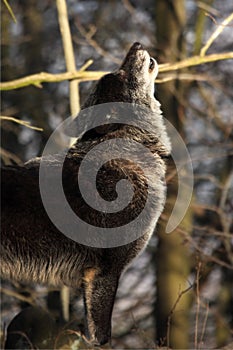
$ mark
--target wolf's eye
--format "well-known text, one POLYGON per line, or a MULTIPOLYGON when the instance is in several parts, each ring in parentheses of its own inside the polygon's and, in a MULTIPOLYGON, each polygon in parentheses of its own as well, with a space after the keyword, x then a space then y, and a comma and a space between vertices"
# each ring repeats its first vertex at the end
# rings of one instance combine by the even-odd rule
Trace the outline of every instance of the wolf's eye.
POLYGON ((150 58, 149 68, 149 72, 152 72, 155 66, 155 60, 152 58, 150 58))

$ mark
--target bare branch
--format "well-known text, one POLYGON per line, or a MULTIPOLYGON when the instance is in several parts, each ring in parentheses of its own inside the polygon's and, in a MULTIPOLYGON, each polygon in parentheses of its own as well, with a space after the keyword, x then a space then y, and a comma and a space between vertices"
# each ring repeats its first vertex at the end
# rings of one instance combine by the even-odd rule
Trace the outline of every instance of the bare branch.
POLYGON ((219 53, 201 57, 202 56, 193 56, 178 62, 165 64, 159 66, 159 71, 160 73, 165 72, 175 71, 180 69, 187 68, 194 66, 197 66, 203 64, 222 60, 229 59, 233 59, 233 52, 227 52, 225 53, 219 53))
POLYGON ((7 165, 11 165, 13 162, 17 164, 22 164, 22 162, 20 158, 16 156, 12 153, 0 147, 0 155, 2 159, 4 164, 7 165))
POLYGON ((213 82, 213 78, 205 74, 199 74, 183 73, 176 72, 178 73, 170 74, 165 76, 165 75, 158 79, 156 79, 156 83, 158 84, 168 82, 173 80, 188 81, 198 81, 213 82))
POLYGON ((18 119, 14 117, 8 116, 0 116, 1 121, 2 120, 6 120, 11 121, 24 126, 31 129, 39 131, 43 131, 43 129, 41 128, 30 125, 30 122, 18 119))
POLYGON ((200 350, 203 343, 203 340, 206 329, 207 321, 209 313, 209 305, 207 302, 205 305, 206 309, 205 316, 203 322, 202 329, 199 342, 199 348, 200 350))
MULTIPOLYGON (((8 82, 4 82, 0 83, 0 90, 4 90, 4 91, 16 89, 31 85, 33 85, 37 87, 41 87, 41 84, 45 82, 47 83, 62 82, 62 81, 78 79, 80 82, 89 81, 93 81, 98 80, 105 74, 110 73, 105 71, 83 71, 79 70, 74 72, 68 72, 57 74, 51 74, 46 72, 42 72, 37 74, 30 75, 25 77, 13 80, 8 82)), ((201 57, 199 56, 194 56, 183 60, 176 63, 171 63, 159 65, 159 69, 160 73, 169 72, 203 64, 222 60, 233 59, 233 52, 227 52, 225 53, 221 53, 213 54, 201 57)))
POLYGON ((16 89, 24 87, 31 85, 42 88, 41 84, 46 82, 47 83, 53 83, 60 82, 68 80, 78 79, 80 81, 93 81, 97 80, 107 72, 87 72, 77 71, 75 72, 68 72, 57 74, 53 74, 45 72, 38 73, 38 74, 29 75, 25 77, 14 80, 7 82, 0 83, 0 90, 6 90, 4 91, 16 89))
POLYGON ((168 316, 167 323, 167 345, 169 348, 170 332, 171 324, 171 320, 176 308, 183 295, 190 291, 193 287, 194 286, 190 284, 187 288, 181 291, 182 290, 180 290, 173 306, 168 316))
MULTIPOLYGON (((225 180, 225 182, 221 196, 220 201, 219 207, 221 224, 222 224, 224 233, 229 234, 230 234, 230 229, 232 222, 232 217, 229 217, 229 212, 227 215, 225 208, 231 185, 233 178, 233 172, 230 172, 225 180)), ((232 247, 231 241, 232 237, 226 237, 225 235, 224 240, 224 244, 229 261, 233 264, 232 247)))
POLYGON ((134 15, 135 11, 135 9, 132 5, 129 0, 122 0, 122 2, 127 11, 131 14, 129 15, 134 15))
POLYGON ((13 297, 21 301, 26 302, 34 306, 35 305, 35 301, 33 297, 31 296, 32 297, 27 297, 23 295, 12 290, 6 288, 0 287, 0 292, 12 297, 13 297))
POLYGON ((97 42, 97 41, 93 39, 93 34, 95 34, 96 30, 96 28, 92 26, 90 32, 87 32, 78 19, 77 19, 75 23, 80 33, 85 39, 89 45, 93 47, 101 56, 106 57, 107 57, 112 61, 118 64, 122 63, 121 62, 121 60, 112 55, 107 51, 102 48, 97 42))
POLYGON ((233 20, 233 13, 230 14, 217 28, 212 34, 207 42, 202 49, 201 48, 200 55, 201 57, 205 56, 206 51, 207 51, 212 44, 221 33, 228 24, 229 23, 233 20))
POLYGON ((201 266, 201 262, 199 261, 196 269, 196 271, 197 269, 195 282, 196 286, 196 299, 197 301, 195 322, 195 334, 194 339, 195 349, 197 349, 198 341, 198 327, 199 321, 200 303, 200 293, 199 284, 200 276, 201 266))
MULTIPOLYGON (((59 23, 62 39, 67 69, 68 72, 75 72, 76 70, 75 58, 70 30, 66 2, 65 0, 57 0, 56 2, 57 6, 59 23)), ((71 115, 74 116, 79 112, 80 108, 79 92, 78 85, 78 81, 73 79, 70 83, 70 105, 71 115)))
POLYGON ((7 9, 9 12, 14 22, 17 23, 17 20, 12 9, 7 0, 3 0, 4 3, 7 8, 7 9))

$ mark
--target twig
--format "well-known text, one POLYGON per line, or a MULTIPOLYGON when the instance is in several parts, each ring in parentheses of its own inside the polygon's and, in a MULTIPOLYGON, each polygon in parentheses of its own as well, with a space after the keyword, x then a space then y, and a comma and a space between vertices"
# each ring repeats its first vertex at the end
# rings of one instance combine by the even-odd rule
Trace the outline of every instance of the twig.
POLYGON ((220 15, 220 12, 211 6, 207 4, 202 1, 197 1, 197 7, 198 7, 203 10, 213 14, 213 15, 218 16, 220 15))
MULTIPOLYGON (((230 172, 230 173, 226 179, 222 192, 220 200, 219 209, 219 214, 224 233, 229 234, 230 234, 230 227, 233 219, 228 217, 230 216, 226 214, 225 209, 226 204, 230 189, 233 178, 233 172, 230 172)), ((226 235, 224 239, 224 244, 229 261, 233 264, 232 247, 231 242, 231 238, 227 238, 226 235)))
POLYGON ((202 330, 199 343, 199 347, 198 348, 200 349, 203 342, 203 340, 206 328, 207 321, 209 313, 209 305, 207 302, 206 307, 206 311, 205 316, 203 321, 202 330))
POLYGON ((17 164, 22 164, 22 163, 21 159, 14 154, 0 147, 0 155, 4 164, 7 165, 11 165, 12 163, 12 161, 17 164))
POLYGON ((228 24, 229 23, 233 20, 233 13, 227 17, 217 28, 212 34, 208 40, 207 42, 202 49, 201 48, 200 55, 201 57, 205 56, 206 51, 207 51, 212 44, 221 33, 228 24))
POLYGON ((200 278, 201 262, 199 261, 198 263, 196 277, 195 281, 196 287, 196 291, 197 307, 196 311, 195 326, 195 332, 194 339, 195 349, 197 349, 198 343, 198 327, 199 321, 200 303, 200 295, 199 282, 200 278))
POLYGON ((63 286, 61 289, 60 297, 62 306, 62 313, 65 321, 68 321, 69 319, 69 312, 70 294, 70 290, 68 286, 63 286))
POLYGON ((89 66, 93 64, 93 60, 91 59, 89 59, 80 69, 79 71, 82 72, 86 70, 89 66))
MULTIPOLYGON (((17 334, 24 338, 25 338, 28 343, 27 346, 30 346, 30 348, 28 348, 32 350, 36 348, 35 347, 33 343, 31 341, 27 335, 27 334, 22 331, 10 331, 8 335, 10 336, 12 334, 17 334)), ((25 347, 25 344, 24 345, 25 347)))
POLYGON ((66 335, 76 335, 79 339, 85 343, 86 343, 85 345, 93 346, 91 345, 93 345, 90 340, 86 338, 86 337, 81 331, 69 329, 63 329, 57 334, 54 345, 54 349, 58 349, 58 345, 60 338, 62 338, 66 335))
MULTIPOLYGON (((62 39, 67 69, 68 72, 75 72, 76 70, 75 58, 70 30, 66 2, 65 0, 56 0, 58 15, 59 23, 62 39)), ((71 115, 74 116, 79 112, 80 108, 78 81, 74 80, 70 82, 70 105, 71 115)))
MULTIPOLYGON (((202 85, 198 84, 197 83, 199 93, 201 94, 205 103, 207 104, 208 108, 204 109, 204 110, 194 104, 190 101, 189 100, 189 104, 186 99, 185 99, 178 93, 176 89, 172 89, 173 94, 182 106, 190 108, 196 113, 198 117, 204 118, 206 121, 206 115, 210 116, 209 117, 225 135, 227 139, 231 133, 233 126, 229 122, 228 124, 224 123, 213 106, 214 105, 209 102, 213 98, 209 96, 208 95, 206 91, 206 90, 202 88, 202 85)), ((206 82, 210 82, 213 85, 213 80, 207 80, 206 78, 206 82)), ((216 85, 217 81, 215 81, 215 86, 218 86, 216 85)), ((195 161, 194 158, 193 161, 195 161)))
POLYGON ((43 129, 41 128, 30 125, 30 122, 21 120, 14 117, 8 116, 0 116, 0 120, 6 120, 11 121, 24 126, 31 129, 39 131, 43 131, 43 129))
POLYGON ((131 4, 129 0, 122 0, 122 2, 127 11, 132 15, 135 13, 135 9, 132 4, 131 4))
POLYGON ((174 80, 178 80, 183 81, 181 80, 190 81, 202 81, 207 82, 205 81, 212 82, 213 82, 213 78, 210 77, 204 74, 201 75, 199 74, 178 73, 177 71, 177 73, 162 77, 160 79, 156 79, 155 82, 156 83, 158 84, 168 82, 174 80))
MULTIPOLYGON (((76 67, 75 58, 72 40, 69 23, 68 14, 66 3, 66 0, 56 0, 60 30, 62 38, 63 45, 67 70, 67 71, 72 73, 76 71, 76 67)), ((69 86, 70 84, 70 106, 71 116, 75 117, 78 113, 80 109, 79 84, 79 80, 71 80, 69 86)), ((70 292, 68 286, 63 286, 61 290, 61 298, 63 315, 65 320, 68 321, 69 317, 69 312, 70 292)), ((83 67, 81 71, 86 68, 83 67)))
POLYGON ((200 109, 192 104, 192 109, 193 107, 197 109, 198 109, 198 114, 206 119, 206 111, 211 121, 213 121, 218 128, 223 131, 226 136, 230 135, 233 127, 233 123, 224 123, 220 114, 218 113, 213 97, 207 89, 202 86, 204 85, 198 84, 197 85, 198 91, 200 94, 207 107, 204 112, 204 114, 199 111, 200 109))
MULTIPOLYGON (((68 72, 57 74, 51 74, 46 72, 42 72, 37 74, 30 75, 25 77, 13 80, 8 82, 4 82, 0 83, 0 90, 4 90, 4 91, 16 89, 31 85, 33 85, 37 87, 41 87, 41 84, 45 82, 48 83, 60 82, 68 80, 78 79, 79 82, 84 81, 93 81, 98 80, 105 74, 110 72, 98 71, 76 71, 74 72, 68 72)), ((202 57, 198 56, 195 56, 188 58, 176 63, 165 64, 159 65, 159 72, 169 72, 178 70, 189 67, 196 66, 203 64, 222 60, 233 59, 233 52, 224 52, 226 53, 213 54, 202 57)))
POLYGON ((171 320, 177 305, 184 294, 185 294, 194 287, 192 286, 194 285, 190 285, 189 287, 179 292, 178 296, 168 316, 167 323, 167 346, 169 349, 170 343, 169 345, 170 340, 170 336, 171 320))
POLYGON ((0 292, 13 297, 24 302, 26 302, 34 306, 35 304, 35 302, 32 297, 28 297, 24 296, 23 295, 12 290, 1 287, 0 288, 0 292))
MULTIPOLYGON (((211 255, 211 256, 207 254, 204 250, 205 249, 201 249, 199 245, 195 241, 187 232, 187 231, 181 228, 177 228, 177 231, 181 233, 184 237, 185 241, 189 243, 190 245, 194 247, 197 252, 200 253, 201 256, 205 257, 206 261, 209 261, 214 263, 217 265, 222 266, 228 269, 233 270, 233 268, 232 264, 227 263, 224 261, 220 259, 215 256, 211 255)), ((196 207, 212 210, 216 212, 218 212, 217 209, 215 209, 212 207, 198 205, 196 207)), ((168 220, 168 216, 162 213, 161 218, 163 220, 167 222, 168 220)), ((191 205, 194 207, 195 209, 195 206, 196 205, 191 205)))
POLYGON ((102 56, 105 57, 109 57, 111 61, 116 62, 114 63, 120 64, 121 62, 122 61, 112 55, 107 51, 102 48, 97 42, 97 41, 92 38, 96 31, 96 29, 95 27, 93 31, 93 27, 90 29, 92 29, 90 33, 87 32, 80 22, 77 19, 75 23, 80 33, 86 40, 89 44, 91 46, 102 56))
POLYGON ((9 12, 14 22, 17 23, 17 20, 12 9, 7 0, 3 0, 5 5, 7 8, 7 9, 9 12))
MULTIPOLYGON (((201 48, 203 44, 202 44, 204 32, 205 30, 205 25, 207 18, 205 10, 209 12, 206 7, 204 12, 203 9, 203 4, 202 2, 198 2, 197 4, 198 10, 196 22, 195 27, 195 37, 193 54, 199 54, 201 48)), ((209 7, 208 5, 213 3, 213 0, 208 0, 208 4, 207 7, 209 7)), ((204 6, 206 5, 205 3, 204 6)))
POLYGON ((227 59, 233 59, 233 52, 228 52, 224 53, 219 53, 201 57, 202 56, 193 56, 183 60, 175 63, 165 64, 161 66, 159 66, 159 71, 160 73, 164 72, 168 72, 177 70, 190 67, 212 62, 227 59))
POLYGON ((196 233, 195 234, 197 235, 199 231, 200 233, 200 237, 202 237, 204 233, 205 237, 207 233, 208 234, 212 236, 214 236, 218 238, 224 238, 224 237, 228 238, 232 238, 232 234, 230 233, 225 233, 221 231, 218 231, 214 230, 213 232, 213 229, 208 227, 208 226, 201 226, 194 225, 193 227, 196 233))
POLYGON ((47 83, 53 83, 60 82, 68 80, 78 79, 80 81, 94 81, 100 79, 100 77, 107 73, 108 72, 104 72, 98 71, 100 72, 92 71, 94 72, 88 71, 83 72, 81 71, 78 71, 74 72, 68 72, 57 74, 53 74, 45 72, 42 72, 37 74, 29 75, 25 77, 14 80, 7 82, 0 83, 0 90, 4 90, 4 91, 16 89, 24 87, 31 85, 33 85, 37 87, 41 87, 41 84, 46 82, 47 83))

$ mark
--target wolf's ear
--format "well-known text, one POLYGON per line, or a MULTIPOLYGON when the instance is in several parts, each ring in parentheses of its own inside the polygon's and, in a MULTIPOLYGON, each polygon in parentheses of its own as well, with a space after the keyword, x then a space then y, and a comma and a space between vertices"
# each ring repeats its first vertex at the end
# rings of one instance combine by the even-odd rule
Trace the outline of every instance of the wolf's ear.
POLYGON ((114 72, 116 73, 111 73, 104 76, 99 80, 90 96, 89 97, 84 104, 83 108, 85 108, 99 104, 107 103, 112 102, 120 102, 124 101, 122 94, 125 90, 125 74, 124 72, 119 74, 119 72, 114 72))
POLYGON ((95 128, 96 132, 101 135, 103 135, 111 132, 117 129, 118 129, 119 125, 120 124, 105 124, 95 128))
POLYGON ((82 136, 82 140, 87 140, 94 139, 100 137, 100 135, 104 135, 108 133, 112 132, 117 129, 119 128, 119 124, 114 123, 112 124, 104 124, 100 126, 94 128, 88 131, 82 136))
POLYGON ((126 71, 122 69, 120 69, 117 73, 118 76, 121 81, 127 81, 128 79, 128 75, 126 71))
MULTIPOLYGON (((108 74, 102 77, 97 85, 97 87, 100 93, 107 93, 107 95, 114 96, 119 93, 121 92, 121 90, 124 86, 124 84, 127 78, 127 74, 124 70, 120 70, 113 73, 108 74)), ((112 101, 107 101, 110 102, 112 101)))

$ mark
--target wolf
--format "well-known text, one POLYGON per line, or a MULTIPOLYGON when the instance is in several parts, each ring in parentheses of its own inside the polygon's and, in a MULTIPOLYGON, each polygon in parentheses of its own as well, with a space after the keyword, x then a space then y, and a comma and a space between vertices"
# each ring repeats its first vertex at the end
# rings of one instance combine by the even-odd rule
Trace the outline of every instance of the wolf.
MULTIPOLYGON (((150 175, 152 203, 147 216, 149 221, 138 237, 132 241, 108 248, 82 244, 68 237, 56 227, 45 210, 40 194, 39 177, 41 158, 32 159, 22 166, 17 165, 2 167, 2 223, 1 256, 1 274, 3 278, 18 281, 39 283, 57 286, 66 285, 73 288, 81 288, 83 292, 87 327, 87 336, 93 344, 105 344, 111 340, 111 316, 120 276, 132 260, 145 249, 164 206, 166 194, 165 174, 166 168, 166 158, 170 155, 171 147, 162 116, 159 103, 154 96, 154 81, 159 69, 157 63, 149 54, 140 43, 133 43, 119 69, 102 77, 98 82, 82 107, 83 112, 94 106, 111 103, 124 103, 143 108, 138 125, 129 125, 123 122, 114 122, 114 109, 109 108, 108 122, 83 132, 74 145, 68 150, 64 161, 62 178, 65 195, 73 211, 83 220, 92 226, 108 228, 125 225, 136 218, 145 207, 149 191, 145 172, 150 175), (118 213, 101 213, 86 203, 81 194, 78 182, 79 168, 86 154, 105 141, 117 139, 126 140, 139 143, 148 149, 154 161, 152 167, 151 158, 143 158, 143 164, 137 164, 131 159, 122 159, 122 154, 103 164, 96 180, 96 186, 103 199, 110 202, 117 198, 116 183, 124 178, 132 184, 133 195, 127 207, 118 213), (145 121, 146 129, 142 128, 145 121)), ((48 168, 52 167, 55 171, 61 160, 58 154, 48 156, 45 160, 48 168)), ((65 225, 69 228, 69 221, 64 216, 65 225)), ((97 117, 93 111, 91 118, 97 117)), ((89 186, 87 178, 86 189, 89 186)))

